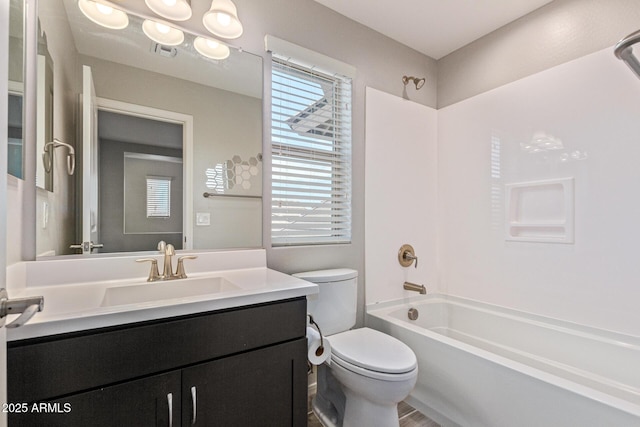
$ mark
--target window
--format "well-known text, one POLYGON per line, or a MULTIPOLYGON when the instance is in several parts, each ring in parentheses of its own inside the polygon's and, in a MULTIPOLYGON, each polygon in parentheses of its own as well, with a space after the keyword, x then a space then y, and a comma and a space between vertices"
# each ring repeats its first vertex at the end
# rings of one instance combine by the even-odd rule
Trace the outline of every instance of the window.
POLYGON ((171 177, 167 177, 147 176, 146 180, 147 184, 147 218, 169 218, 171 213, 170 210, 171 202, 170 198, 171 192, 171 177))
POLYGON ((351 240, 351 79, 337 75, 329 75, 307 67, 301 66, 274 56, 272 70, 272 230, 272 246, 347 243, 351 240))

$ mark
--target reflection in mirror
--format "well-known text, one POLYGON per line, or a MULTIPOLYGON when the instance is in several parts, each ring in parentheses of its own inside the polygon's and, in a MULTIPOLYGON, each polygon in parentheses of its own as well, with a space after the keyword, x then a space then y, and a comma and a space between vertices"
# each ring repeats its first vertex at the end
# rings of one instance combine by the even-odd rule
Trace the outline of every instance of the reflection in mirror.
POLYGON ((23 177, 23 95, 24 91, 23 78, 23 39, 24 17, 23 0, 11 0, 10 5, 9 40, 9 80, 8 85, 9 89, 8 106, 8 173, 13 176, 22 179, 23 177))
POLYGON ((46 34, 40 30, 38 35, 37 74, 37 107, 36 128, 36 154, 45 156, 43 160, 49 161, 36 161, 36 186, 47 191, 53 191, 53 168, 54 164, 52 159, 54 148, 52 144, 46 145, 53 141, 53 68, 52 59, 48 50, 46 34))
MULTIPOLYGON (((203 57, 195 48, 193 35, 186 33, 182 45, 168 47, 151 41, 142 31, 142 19, 130 14, 128 26, 120 31, 101 27, 85 17, 74 0, 39 1, 39 17, 46 40, 52 70, 53 138, 73 146, 76 152, 77 165, 74 177, 67 174, 65 152, 54 153, 53 193, 37 192, 37 232, 36 251, 39 256, 73 254, 68 246, 87 242, 103 246, 99 252, 154 250, 158 240, 180 240, 174 246, 189 249, 211 249, 261 247, 262 240, 262 57, 231 48, 229 58, 219 60, 203 57), (171 218, 147 217, 147 177, 171 177, 171 218), (130 180, 126 166, 134 160, 123 153, 147 154, 165 158, 158 170, 145 172, 144 185, 131 195, 127 190, 130 180), (179 133, 179 146, 162 146, 169 134, 179 133), (134 224, 125 215, 134 211, 146 225, 134 224), (141 131, 138 126, 145 121, 155 122, 158 127, 141 131), (85 74, 91 76, 92 85, 82 81, 85 74), (182 175, 172 167, 180 164, 182 175), (179 188, 182 196, 173 195, 179 188)), ((206 11, 206 1, 192 4, 195 20, 206 11)))
POLYGON ((9 105, 8 110, 8 173, 18 178, 23 178, 23 164, 22 160, 23 142, 23 99, 22 94, 9 90, 8 101, 9 105))
POLYGON ((177 249, 182 249, 183 201, 183 127, 179 124, 126 115, 102 110, 98 115, 99 160, 100 182, 110 182, 109 186, 103 185, 99 187, 99 221, 101 234, 98 238, 104 246, 100 252, 143 251, 155 247, 160 240, 170 243, 177 249))

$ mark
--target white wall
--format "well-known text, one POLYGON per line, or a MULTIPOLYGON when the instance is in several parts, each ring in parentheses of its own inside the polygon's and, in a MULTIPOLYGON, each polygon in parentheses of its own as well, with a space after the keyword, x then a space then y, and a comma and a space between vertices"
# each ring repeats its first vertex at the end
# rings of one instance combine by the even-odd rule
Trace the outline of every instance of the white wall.
POLYGON ((417 295, 402 288, 405 281, 423 284, 431 291, 435 290, 437 282, 437 216, 436 203, 437 189, 436 110, 371 88, 366 88, 366 114, 365 135, 366 139, 365 172, 365 239, 366 305, 417 295), (398 251, 403 244, 410 244, 418 257, 418 267, 402 267, 398 261, 398 251))
POLYGON ((640 264, 637 247, 640 240, 640 200, 637 189, 640 177, 640 81, 608 49, 595 53, 471 98, 438 111, 438 154, 440 254, 442 275, 441 289, 445 292, 608 329, 640 335, 640 264), (534 180, 575 177, 575 244, 513 242, 505 241, 505 184, 534 180), (530 153, 521 148, 539 131, 561 138, 563 150, 530 153), (500 146, 500 154, 492 159, 492 143, 500 146))
POLYGON ((639 285, 640 265, 636 248, 640 239, 640 199, 634 193, 640 178, 640 82, 609 48, 490 91, 437 111, 368 88, 366 103, 366 249, 365 260, 367 304, 412 296, 401 288, 404 279, 426 284, 430 291, 438 291, 621 332, 640 335, 639 285), (569 177, 574 178, 574 243, 506 241, 506 184, 569 177), (403 242, 413 244, 422 260, 418 269, 404 269, 397 264, 397 250, 403 242), (561 139, 562 149, 534 152, 526 148, 533 136, 542 133, 561 139), (435 187, 437 165, 437 195, 435 187))

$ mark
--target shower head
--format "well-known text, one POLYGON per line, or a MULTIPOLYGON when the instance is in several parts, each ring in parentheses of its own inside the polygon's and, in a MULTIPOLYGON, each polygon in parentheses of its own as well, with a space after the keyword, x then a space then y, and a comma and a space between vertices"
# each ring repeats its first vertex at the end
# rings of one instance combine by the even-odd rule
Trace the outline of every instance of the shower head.
POLYGON ((423 86, 425 82, 425 78, 419 78, 411 76, 403 76, 402 80, 405 86, 407 85, 409 81, 413 81, 414 85, 415 83, 416 90, 418 90, 423 87, 423 86))
POLYGON ((618 42, 614 48, 614 52, 615 56, 625 62, 638 77, 640 77, 640 60, 633 54, 633 50, 632 46, 640 41, 640 31, 636 31, 618 42))

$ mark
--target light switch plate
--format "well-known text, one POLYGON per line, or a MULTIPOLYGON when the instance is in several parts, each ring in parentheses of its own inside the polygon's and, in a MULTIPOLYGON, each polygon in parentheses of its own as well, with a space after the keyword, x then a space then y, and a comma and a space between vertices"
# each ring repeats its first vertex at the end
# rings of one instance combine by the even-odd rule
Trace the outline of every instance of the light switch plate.
POLYGON ((197 212, 196 215, 196 225, 199 226, 209 226, 210 224, 210 213, 208 212, 197 212))

